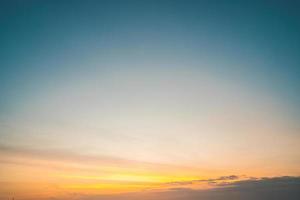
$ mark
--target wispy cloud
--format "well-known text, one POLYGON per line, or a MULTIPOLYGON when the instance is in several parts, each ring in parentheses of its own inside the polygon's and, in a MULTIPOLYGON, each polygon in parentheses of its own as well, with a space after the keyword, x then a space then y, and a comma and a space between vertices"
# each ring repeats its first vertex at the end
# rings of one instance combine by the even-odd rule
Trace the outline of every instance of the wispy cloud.
POLYGON ((74 166, 72 164, 76 164, 76 166, 86 166, 99 168, 100 166, 123 167, 130 169, 130 168, 139 169, 149 169, 154 170, 166 171, 174 169, 176 170, 180 169, 184 170, 186 169, 195 170, 197 167, 190 167, 164 163, 144 162, 146 161, 133 160, 125 159, 121 157, 108 156, 99 154, 90 154, 74 152, 66 150, 52 149, 40 149, 28 147, 1 145, 0 143, 0 163, 11 163, 23 165, 29 164, 31 161, 38 162, 41 164, 46 161, 46 162, 49 167, 49 163, 58 163, 62 162, 66 164, 70 164, 64 166, 74 166))
POLYGON ((211 184, 221 181, 231 181, 236 180, 240 178, 240 176, 236 175, 231 175, 227 176, 222 176, 217 178, 207 179, 203 179, 187 181, 183 181, 171 182, 167 183, 167 185, 187 185, 201 183, 207 183, 211 184))

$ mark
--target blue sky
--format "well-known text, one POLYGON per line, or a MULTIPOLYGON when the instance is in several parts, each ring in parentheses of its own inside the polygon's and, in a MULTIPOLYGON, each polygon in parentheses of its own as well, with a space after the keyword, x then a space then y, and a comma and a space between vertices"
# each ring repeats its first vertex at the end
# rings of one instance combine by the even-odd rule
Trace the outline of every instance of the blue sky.
POLYGON ((2 109, 7 109, 6 103, 13 102, 37 90, 43 90, 42 86, 51 84, 65 77, 61 74, 69 75, 74 71, 91 71, 95 67, 105 69, 105 62, 112 60, 130 64, 140 61, 150 63, 155 61, 167 64, 172 62, 194 63, 196 68, 208 68, 218 75, 231 79, 235 79, 237 83, 251 85, 258 88, 262 88, 284 100, 294 108, 298 108, 299 96, 299 66, 299 17, 297 13, 297 3, 292 1, 288 2, 275 1, 271 3, 260 1, 253 3, 236 2, 192 1, 188 2, 178 1, 148 2, 130 1, 126 2, 118 1, 89 1, 84 4, 79 1, 67 2, 61 2, 56 6, 58 2, 52 1, 40 2, 4 1, 2 5, 1 30, 1 67, 2 93, 4 93, 2 100, 2 109))

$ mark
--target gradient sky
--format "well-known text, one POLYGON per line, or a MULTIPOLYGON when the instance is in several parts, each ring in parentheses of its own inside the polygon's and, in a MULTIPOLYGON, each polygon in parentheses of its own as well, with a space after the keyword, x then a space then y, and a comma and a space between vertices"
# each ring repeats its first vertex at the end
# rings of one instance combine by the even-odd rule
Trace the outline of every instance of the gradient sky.
POLYGON ((292 176, 300 176, 300 26, 299 1, 120 1, 31 1, 13 0, 0 2, 0 181, 2 186, 0 200, 15 196, 19 199, 50 198, 72 199, 69 194, 94 195, 145 190, 172 188, 174 182, 178 182, 186 188, 210 188, 221 182, 241 181, 253 178, 292 176), (230 175, 237 176, 231 180, 230 175))

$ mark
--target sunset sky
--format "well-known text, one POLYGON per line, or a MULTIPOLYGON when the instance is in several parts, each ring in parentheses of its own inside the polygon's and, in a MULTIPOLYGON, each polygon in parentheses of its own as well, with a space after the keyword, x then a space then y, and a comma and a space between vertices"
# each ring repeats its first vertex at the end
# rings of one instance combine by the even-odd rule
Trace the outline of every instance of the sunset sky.
POLYGON ((82 200, 151 199, 186 200, 229 199, 227 187, 239 191, 250 186, 283 183, 290 186, 296 194, 290 193, 289 199, 300 197, 300 13, 300 1, 210 1, 142 0, 80 1, 74 0, 60 1, 2 0, 0 4, 0 199, 31 200, 82 200), (219 190, 218 197, 212 196, 215 190, 219 190), (183 193, 190 196, 182 197, 183 193))

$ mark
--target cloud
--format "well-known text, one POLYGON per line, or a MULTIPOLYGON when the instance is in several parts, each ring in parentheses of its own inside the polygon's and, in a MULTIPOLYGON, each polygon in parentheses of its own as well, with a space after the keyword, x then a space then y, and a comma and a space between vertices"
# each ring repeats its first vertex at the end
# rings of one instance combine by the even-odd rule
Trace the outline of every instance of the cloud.
POLYGON ((216 183, 219 181, 229 181, 236 180, 240 178, 240 176, 235 175, 232 175, 228 176, 222 176, 217 178, 211 179, 202 179, 196 180, 186 181, 170 182, 166 184, 168 185, 187 185, 201 183, 215 184, 216 183))
MULTIPOLYGON (((164 183, 162 185, 165 190, 157 190, 153 189, 141 192, 113 195, 85 195, 81 193, 67 194, 68 198, 55 195, 55 199, 60 200, 70 199, 91 200, 155 200, 232 200, 290 200, 300 199, 300 177, 285 176, 269 178, 267 177, 263 178, 251 177, 236 175, 231 175, 227 176, 221 176, 216 178, 164 183), (212 189, 191 189, 190 185, 196 185, 207 184, 213 186, 212 189)), ((0 145, 0 164, 8 163, 18 165, 30 165, 43 168, 47 165, 56 169, 57 168, 67 167, 63 170, 70 171, 73 167, 78 168, 100 176, 103 169, 94 169, 94 167, 99 167, 99 164, 115 165, 115 166, 132 168, 134 170, 138 167, 147 167, 152 168, 156 167, 169 169, 170 166, 160 165, 133 161, 117 158, 101 156, 92 156, 84 155, 63 151, 50 151, 27 148, 15 147, 0 145), (62 161, 71 164, 66 166, 52 164, 51 161, 62 161), (80 163, 81 165, 75 167, 72 163, 80 163), (38 162, 34 162, 37 158, 38 162)))
POLYGON ((277 189, 284 188, 288 187, 292 185, 294 186, 298 186, 300 191, 300 177, 284 176, 280 177, 274 177, 272 178, 266 177, 258 179, 259 178, 253 178, 248 180, 244 180, 238 181, 231 183, 227 183, 223 184, 221 183, 217 185, 222 187, 226 186, 227 188, 228 186, 232 187, 245 188, 249 189, 250 188, 255 188, 255 189, 268 187, 273 189, 277 189))
MULTIPOLYGON (((66 150, 48 149, 39 149, 26 147, 14 146, 9 146, 0 144, 0 163, 4 163, 24 165, 31 165, 30 161, 34 159, 36 161, 40 161, 41 165, 41 161, 54 162, 60 162, 72 164, 76 163, 81 166, 89 166, 89 170, 91 170, 90 167, 94 167, 99 168, 99 165, 107 165, 116 167, 120 166, 130 168, 128 167, 137 168, 168 168, 170 165, 165 164, 146 162, 145 161, 129 160, 124 158, 111 156, 101 155, 95 155, 83 154, 66 150), (23 159, 20 163, 19 158, 23 159), (25 160, 22 158, 26 158, 28 160, 25 160)), ((71 166, 74 167, 74 165, 71 166)))
MULTIPOLYGON (((220 184, 218 188, 203 190, 195 190, 187 188, 172 188, 166 191, 157 191, 145 192, 126 194, 115 195, 99 196, 81 196, 80 199, 83 200, 139 200, 197 200, 253 200, 296 200, 300 199, 300 177, 282 176, 284 177, 262 178, 251 178, 247 180, 237 181, 225 184, 220 184)), ((225 179, 227 180, 231 178, 233 179, 237 178, 235 177, 228 176, 227 178, 223 177, 218 178, 218 180, 225 179)))

